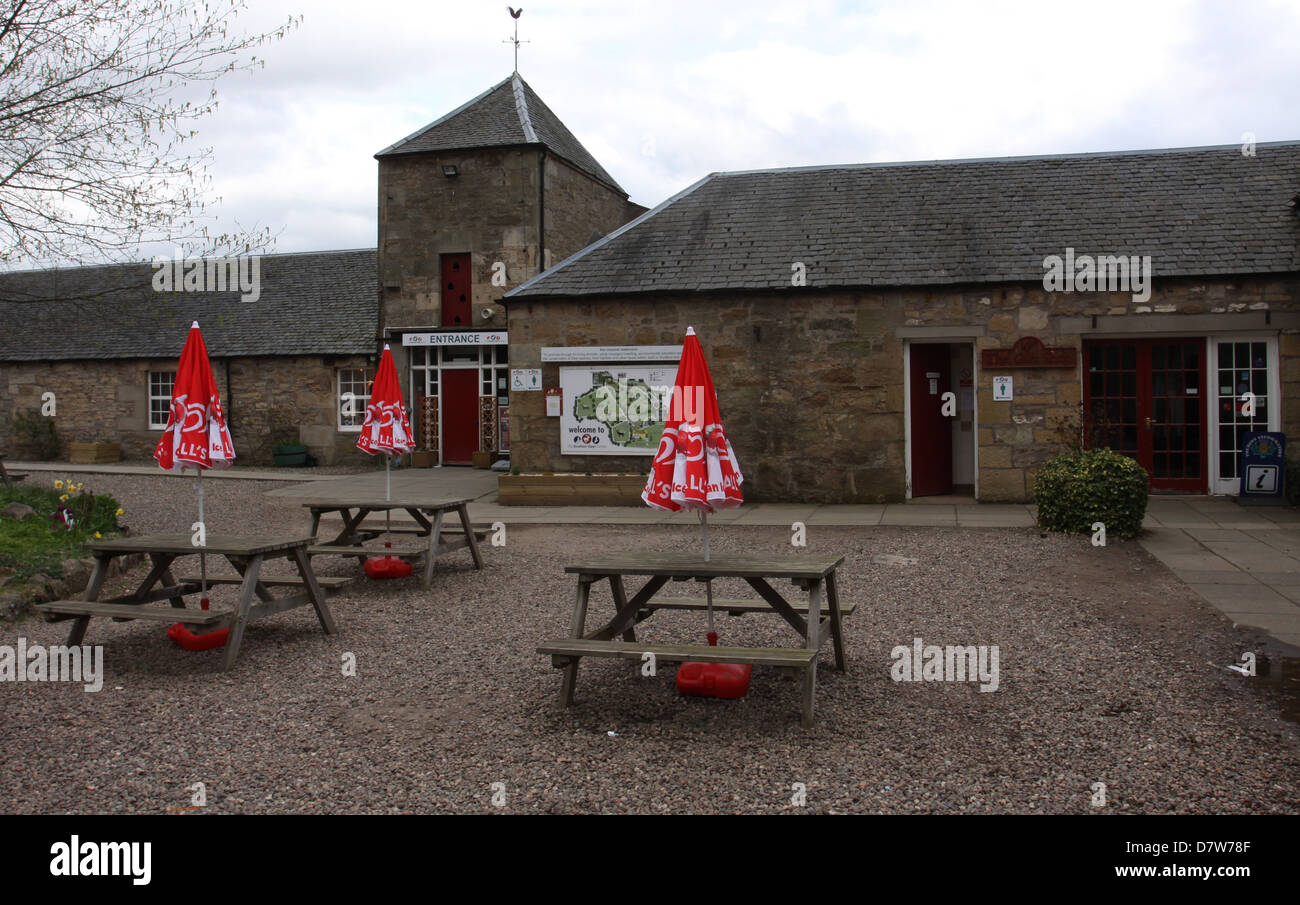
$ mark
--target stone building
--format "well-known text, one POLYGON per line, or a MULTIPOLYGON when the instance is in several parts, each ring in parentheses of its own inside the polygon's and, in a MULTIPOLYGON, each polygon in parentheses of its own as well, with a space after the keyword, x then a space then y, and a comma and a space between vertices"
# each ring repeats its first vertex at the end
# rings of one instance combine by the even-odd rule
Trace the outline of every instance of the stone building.
POLYGON ((442 464, 469 464, 477 451, 493 459, 509 450, 508 327, 500 296, 553 261, 565 258, 646 210, 635 203, 516 72, 481 95, 378 153, 379 247, 375 250, 268 256, 261 260, 262 296, 246 304, 234 293, 154 292, 151 266, 77 268, 0 276, 0 452, 14 449, 13 414, 38 409, 43 392, 55 392, 63 453, 75 439, 121 442, 126 459, 149 458, 166 417, 172 375, 189 323, 197 319, 203 328, 241 462, 269 464, 272 440, 301 442, 322 463, 351 462, 376 357, 384 342, 391 343, 421 444, 442 464), (344 409, 349 392, 362 404, 344 409))
POLYGON ((244 461, 267 461, 273 437, 301 439, 322 462, 349 461, 360 417, 342 410, 348 393, 363 400, 380 347, 391 343, 420 446, 445 466, 508 457, 519 472, 645 473, 657 442, 651 419, 594 413, 592 399, 607 384, 658 399, 654 386, 671 382, 684 329, 695 325, 710 359, 730 437, 745 471, 747 499, 861 502, 957 493, 985 500, 1028 500, 1039 463, 1082 437, 1106 442, 1143 462, 1156 492, 1235 493, 1241 436, 1252 429, 1300 431, 1300 142, 1172 150, 714 173, 649 211, 636 204, 516 72, 484 93, 378 153, 378 249, 267 257, 262 298, 147 291, 148 266, 0 275, 0 452, 13 448, 12 416, 56 391, 62 439, 120 439, 129 458, 149 456, 166 406, 167 377, 191 319, 202 322, 244 461))
POLYGON ((390 343, 413 410, 413 428, 422 448, 435 453, 438 464, 468 465, 477 451, 492 460, 510 450, 508 323, 501 297, 508 289, 583 248, 646 210, 630 201, 623 190, 516 72, 483 94, 378 153, 379 210, 378 245, 384 336, 390 343))
MULTIPOLYGON (((1300 141, 1257 145, 1253 157, 1231 147, 714 173, 508 294, 511 367, 541 369, 546 388, 581 378, 583 388, 618 374, 644 374, 647 361, 670 367, 687 325, 695 326, 709 358, 731 441, 746 475, 746 497, 753 500, 894 501, 921 495, 968 493, 982 500, 1028 500, 1037 465, 1084 432, 1134 456, 1150 471, 1153 491, 1235 493, 1241 435, 1248 430, 1300 430, 1300 141)), ((548 413, 543 393, 512 395, 512 461, 522 472, 645 472, 651 450, 618 447, 640 455, 586 454, 563 433, 585 430, 595 445, 610 438, 599 427, 574 428, 575 412, 548 413)))
POLYGON ((126 459, 149 460, 165 426, 176 367, 192 321, 200 322, 240 464, 270 464, 273 442, 303 443, 322 464, 366 460, 354 447, 362 418, 342 402, 343 394, 353 390, 362 401, 355 411, 364 414, 366 389, 373 378, 379 322, 374 249, 264 256, 258 266, 260 294, 256 301, 243 301, 239 290, 157 292, 153 284, 158 270, 151 264, 20 272, 0 276, 0 450, 12 454, 20 444, 13 427, 16 413, 39 413, 53 392, 53 423, 65 457, 71 442, 118 442, 126 459))

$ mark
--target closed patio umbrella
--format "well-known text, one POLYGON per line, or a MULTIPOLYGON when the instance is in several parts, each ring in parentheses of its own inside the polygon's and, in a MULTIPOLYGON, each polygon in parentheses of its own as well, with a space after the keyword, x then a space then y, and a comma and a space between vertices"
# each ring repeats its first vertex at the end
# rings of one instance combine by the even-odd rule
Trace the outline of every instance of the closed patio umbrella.
MULTIPOLYGON (((206 537, 202 475, 207 468, 228 468, 235 460, 235 453, 205 344, 197 320, 191 326, 181 354, 174 384, 167 423, 153 455, 161 468, 172 472, 194 467, 197 474, 198 512, 203 532, 206 537)), ((205 556, 200 546, 201 582, 201 607, 208 609, 205 556)))
MULTIPOLYGON (((702 348, 693 327, 688 327, 664 430, 642 498, 649 506, 670 511, 693 510, 699 514, 705 561, 710 558, 707 513, 742 505, 743 474, 722 424, 716 392, 702 348)), ((709 641, 716 645, 716 634, 713 629, 711 581, 706 581, 709 641)))

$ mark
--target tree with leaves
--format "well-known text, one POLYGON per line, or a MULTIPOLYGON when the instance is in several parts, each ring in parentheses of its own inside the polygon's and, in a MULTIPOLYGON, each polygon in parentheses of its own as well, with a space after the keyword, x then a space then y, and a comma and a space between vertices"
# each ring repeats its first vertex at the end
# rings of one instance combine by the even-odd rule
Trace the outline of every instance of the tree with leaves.
POLYGON ((142 245, 167 242, 187 255, 222 255, 264 248, 268 233, 210 235, 203 213, 212 201, 208 148, 194 147, 197 122, 217 108, 216 83, 223 75, 264 65, 253 51, 267 42, 281 39, 302 20, 292 18, 275 30, 253 34, 235 32, 235 20, 248 6, 241 0, 0 0, 0 268, 53 264, 122 262, 136 258, 142 245))

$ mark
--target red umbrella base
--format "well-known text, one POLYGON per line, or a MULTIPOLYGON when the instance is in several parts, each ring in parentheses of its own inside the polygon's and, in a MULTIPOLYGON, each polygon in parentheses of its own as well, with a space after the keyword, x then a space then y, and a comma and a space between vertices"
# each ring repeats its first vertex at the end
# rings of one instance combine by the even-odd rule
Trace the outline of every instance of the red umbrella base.
POLYGON ((364 569, 367 576, 372 579, 392 579, 405 577, 411 575, 413 570, 411 564, 395 556, 378 556, 367 558, 364 563, 364 569))
POLYGON ((752 671, 752 664, 686 663, 679 668, 676 678, 677 689, 680 693, 707 696, 726 699, 735 699, 743 697, 747 692, 752 671))
POLYGON ((183 623, 178 623, 171 626, 167 632, 167 636, 184 649, 191 651, 203 651, 225 646, 228 640, 229 628, 224 628, 203 634, 195 634, 183 623))

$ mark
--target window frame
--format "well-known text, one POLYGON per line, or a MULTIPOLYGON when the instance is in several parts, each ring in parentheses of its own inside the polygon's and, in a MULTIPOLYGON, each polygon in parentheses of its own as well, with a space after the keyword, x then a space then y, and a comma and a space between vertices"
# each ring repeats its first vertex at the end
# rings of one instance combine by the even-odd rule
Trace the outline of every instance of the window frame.
POLYGON ((365 415, 368 408, 372 383, 366 367, 335 368, 335 396, 336 426, 338 431, 344 433, 360 433, 365 419, 365 415), (346 392, 353 392, 358 406, 356 412, 353 416, 345 416, 343 412, 344 399, 342 395, 346 392), (360 373, 361 377, 361 385, 365 392, 357 392, 355 379, 349 379, 349 389, 344 389, 344 372, 360 373), (360 419, 355 425, 344 424, 344 417, 352 417, 360 419))
POLYGON ((146 372, 147 408, 146 418, 148 430, 161 432, 166 429, 168 419, 170 415, 171 402, 174 392, 177 373, 175 370, 151 370, 146 372), (165 397, 154 392, 155 377, 169 376, 169 386, 165 397), (165 400, 166 404, 162 411, 162 419, 160 423, 155 422, 154 416, 155 412, 153 403, 157 400, 165 400))

